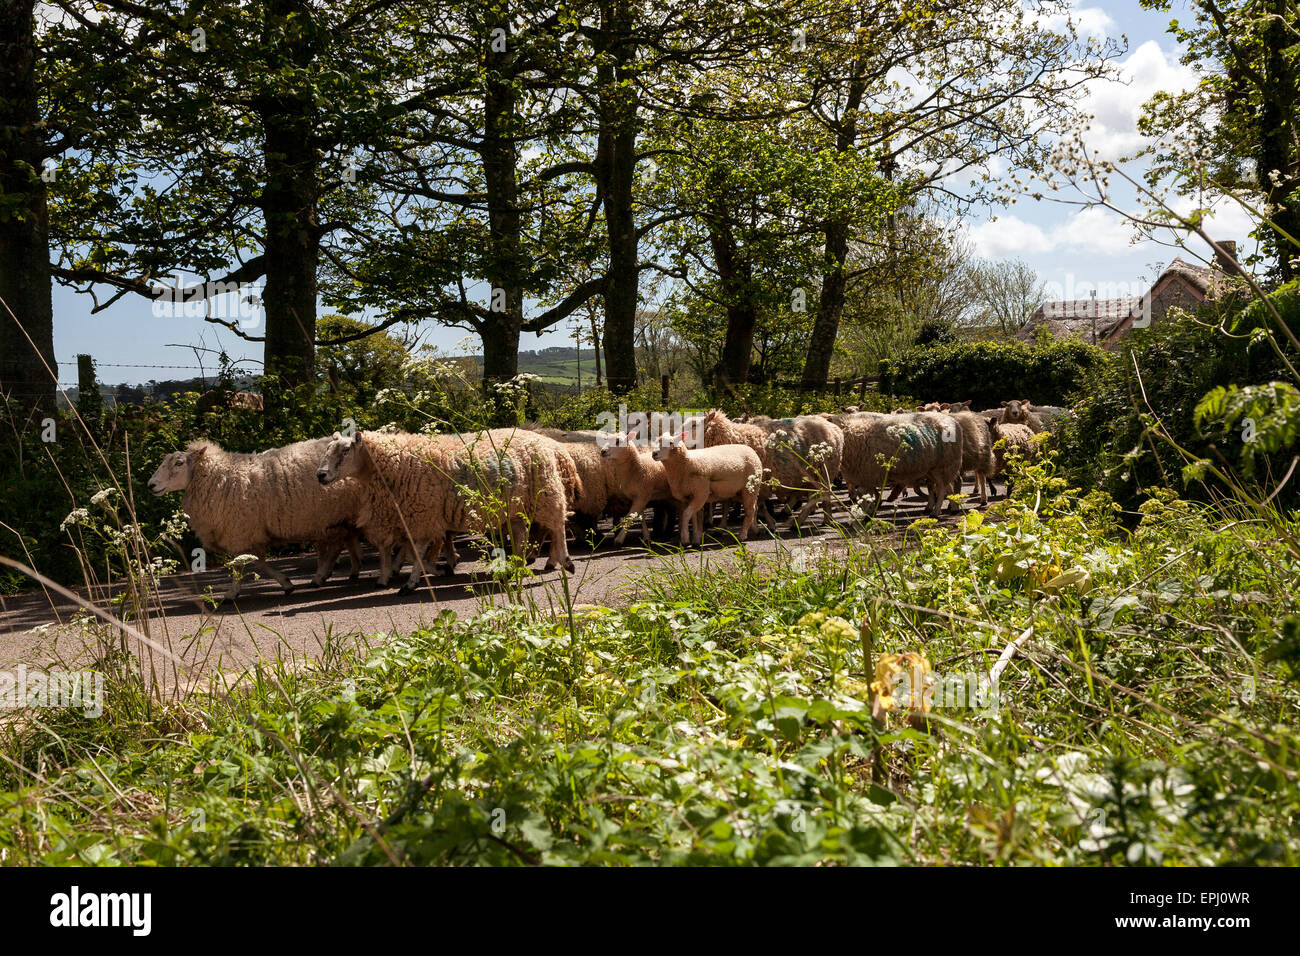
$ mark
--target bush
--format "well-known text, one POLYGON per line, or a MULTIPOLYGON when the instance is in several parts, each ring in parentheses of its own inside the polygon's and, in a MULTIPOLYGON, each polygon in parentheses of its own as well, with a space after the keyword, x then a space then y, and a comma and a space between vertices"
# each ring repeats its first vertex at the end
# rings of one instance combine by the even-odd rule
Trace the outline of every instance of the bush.
POLYGON ((915 348, 881 363, 881 391, 920 396, 927 401, 972 401, 975 409, 994 407, 1004 400, 1027 399, 1036 404, 1069 405, 1086 381, 1088 372, 1106 363, 1108 356, 1098 347, 1071 339, 1032 346, 1021 342, 994 342, 950 343, 915 348))
MULTIPOLYGON (((1172 440, 1195 455, 1213 458, 1217 464, 1239 461, 1240 447, 1222 447, 1223 460, 1212 441, 1225 438, 1225 430, 1209 419, 1200 430, 1194 418, 1198 404, 1220 387, 1261 385, 1285 376, 1283 363, 1267 342, 1258 337, 1267 322, 1258 306, 1203 307, 1196 314, 1132 333, 1120 348, 1114 361, 1097 366, 1088 378, 1075 420, 1061 433, 1062 461, 1074 482, 1103 489, 1128 508, 1135 506, 1142 489, 1157 485, 1181 488, 1183 460, 1169 443, 1148 433, 1149 425, 1156 424, 1172 440), (1235 332, 1230 337, 1219 328, 1220 319, 1235 332)), ((1264 456, 1249 469, 1261 477, 1279 478, 1290 456, 1264 456)), ((1205 498, 1208 486, 1187 491, 1205 498)), ((1273 297, 1280 304, 1286 304, 1285 289, 1273 297)), ((1299 315, 1283 316, 1293 323, 1299 315)))

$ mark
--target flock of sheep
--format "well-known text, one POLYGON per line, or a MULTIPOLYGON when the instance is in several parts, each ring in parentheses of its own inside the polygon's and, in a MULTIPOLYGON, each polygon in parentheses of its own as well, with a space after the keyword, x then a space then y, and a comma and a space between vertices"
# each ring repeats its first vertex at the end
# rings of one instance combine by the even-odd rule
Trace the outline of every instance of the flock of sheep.
MULTIPOLYGON (((778 500, 801 525, 819 506, 832 521, 837 482, 842 482, 852 500, 891 488, 890 501, 908 487, 924 488, 934 516, 968 473, 974 473, 976 496, 985 505, 1010 448, 1032 456, 1037 432, 1053 430, 1067 411, 1017 400, 984 412, 971 412, 968 404, 933 404, 886 414, 849 409, 837 414, 732 420, 720 410, 689 418, 643 415, 626 435, 601 430, 568 432, 534 427, 439 435, 368 431, 303 442, 254 454, 229 453, 210 441, 199 441, 166 456, 147 486, 156 495, 183 490, 183 506, 204 549, 239 556, 291 592, 292 581, 265 561, 270 547, 288 544, 313 545, 319 558, 312 585, 325 582, 344 548, 350 551, 352 580, 359 576, 361 537, 380 551, 380 586, 387 586, 406 563, 412 567, 401 589, 408 593, 443 557, 452 572, 457 565, 454 535, 467 533, 504 541, 507 533, 516 556, 550 539, 546 569, 575 567, 567 551, 566 525, 592 527, 608 513, 620 520, 614 543, 621 544, 634 520, 648 541, 647 509, 654 505, 656 520, 677 514, 682 545, 702 541, 704 521, 721 502, 724 529, 732 501, 741 505, 741 541, 761 518, 775 526, 771 503, 778 500)), ((226 599, 238 595, 241 575, 236 573, 226 599)))

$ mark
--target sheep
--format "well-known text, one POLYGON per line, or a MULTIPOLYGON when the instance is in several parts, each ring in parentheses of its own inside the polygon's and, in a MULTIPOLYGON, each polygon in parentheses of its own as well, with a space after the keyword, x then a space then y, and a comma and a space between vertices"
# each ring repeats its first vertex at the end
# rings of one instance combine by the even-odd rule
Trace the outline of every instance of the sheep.
POLYGON ((1042 421, 1031 409, 1031 404, 1026 400, 1014 400, 1001 402, 1004 412, 1002 422, 1010 424, 1022 424, 1027 426, 1035 433, 1043 431, 1042 421))
MULTIPOLYGON (((753 423, 766 432, 765 453, 760 453, 769 476, 779 482, 778 497, 783 497, 792 514, 792 524, 802 523, 820 503, 828 520, 833 520, 831 484, 838 477, 843 447, 843 430, 820 416, 801 416, 791 419, 757 418, 753 423), (796 517, 793 513, 793 501, 807 493, 807 501, 796 517)), ((708 431, 706 426, 706 446, 708 442, 708 431)))
MULTIPOLYGON (((290 579, 265 561, 269 547, 278 544, 315 544, 319 563, 311 582, 316 587, 329 578, 343 545, 348 548, 352 564, 350 580, 356 580, 361 569, 356 524, 361 499, 355 487, 322 488, 315 479, 316 468, 328 444, 328 438, 293 444, 257 454, 228 453, 214 442, 198 441, 166 456, 147 484, 155 496, 184 490, 182 504, 204 549, 230 555, 254 554, 254 568, 276 580, 288 595, 294 589, 290 579)), ((235 574, 223 601, 236 599, 240 590, 240 575, 235 574)))
POLYGON ((610 490, 605 462, 602 456, 602 448, 594 442, 562 442, 558 444, 572 461, 580 480, 580 492, 571 504, 576 518, 584 519, 593 524, 605 514, 610 501, 610 490))
POLYGON ((980 414, 970 411, 971 401, 967 400, 959 403, 931 403, 922 408, 927 411, 939 411, 950 415, 957 420, 962 429, 962 473, 969 471, 974 473, 975 490, 981 504, 989 504, 989 480, 994 470, 994 460, 987 422, 980 414))
MULTIPOLYGON (((556 442, 522 430, 499 429, 475 434, 439 436, 361 432, 346 437, 335 434, 318 466, 318 479, 322 485, 353 477, 362 490, 357 526, 378 546, 381 556, 380 584, 388 584, 393 572, 391 556, 394 547, 406 540, 416 555, 424 555, 431 545, 445 541, 449 530, 487 534, 509 524, 514 554, 526 553, 525 523, 531 521, 548 532, 552 543, 546 570, 558 565, 572 572, 574 565, 567 552, 564 522, 570 496, 580 496, 581 487, 571 460, 557 452, 556 442), (476 501, 481 494, 490 500, 476 501)), ((407 594, 416 587, 424 571, 418 560, 400 591, 407 594)))
MULTIPOLYGON (((649 531, 645 515, 646 507, 654 502, 657 509, 674 498, 664 466, 652 458, 647 449, 639 448, 634 430, 621 442, 607 444, 599 450, 606 467, 606 483, 610 493, 631 501, 629 514, 639 515, 640 519, 643 543, 649 543, 649 531)), ((629 528, 623 526, 615 537, 615 544, 622 545, 629 528)))
MULTIPOLYGON (((929 486, 929 511, 937 517, 943 502, 959 480, 962 462, 961 425, 949 415, 931 412, 913 412, 850 424, 845 430, 841 472, 852 496, 861 488, 879 497, 885 477, 910 485, 925 477, 929 486)), ((950 501, 948 510, 959 510, 950 501)))
MULTIPOLYGON (((825 497, 839 469, 838 459, 843 447, 842 430, 822 416, 810 416, 774 421, 766 425, 732 422, 723 411, 714 409, 705 414, 703 434, 705 448, 726 444, 744 444, 756 451, 764 465, 764 481, 775 483, 778 495, 788 504, 802 492, 811 491, 810 505, 820 502, 830 514, 825 497)), ((767 517, 775 524, 765 498, 761 503, 767 517)), ((795 521, 803 521, 811 509, 807 504, 795 521)))
POLYGON ((1030 405, 1030 411, 1038 417, 1044 430, 1056 435, 1063 422, 1073 418, 1073 413, 1068 409, 1055 406, 1048 406, 1030 405))
POLYGON ((599 443, 606 433, 596 430, 582 430, 568 431, 556 428, 545 427, 535 423, 529 423, 524 426, 524 430, 543 436, 563 444, 578 443, 599 443))
POLYGON ((758 488, 762 481, 763 463, 754 448, 741 444, 724 444, 688 451, 683 440, 674 436, 664 436, 653 450, 652 459, 663 464, 673 496, 684 504, 680 517, 680 542, 685 547, 693 540, 702 544, 703 534, 701 509, 707 504, 739 497, 745 510, 739 540, 746 540, 757 516, 758 488))
MULTIPOLYGON (((994 460, 991 478, 1004 474, 1006 461, 1009 452, 1016 451, 1026 459, 1031 460, 1037 456, 1038 448, 1034 432, 1029 426, 1018 423, 998 423, 990 420, 987 424, 988 433, 994 460)), ((1011 482, 1006 480, 1008 496, 1011 482)))

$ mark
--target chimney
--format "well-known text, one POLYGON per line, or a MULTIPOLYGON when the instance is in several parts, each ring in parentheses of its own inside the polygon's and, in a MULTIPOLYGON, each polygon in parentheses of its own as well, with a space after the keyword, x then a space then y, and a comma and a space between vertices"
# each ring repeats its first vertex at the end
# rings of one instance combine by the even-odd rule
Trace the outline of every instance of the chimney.
POLYGON ((1215 265, 1218 270, 1229 275, 1235 275, 1240 273, 1240 266, 1236 263, 1237 245, 1235 241, 1227 240, 1217 240, 1217 245, 1222 248, 1223 252, 1215 251, 1215 265))

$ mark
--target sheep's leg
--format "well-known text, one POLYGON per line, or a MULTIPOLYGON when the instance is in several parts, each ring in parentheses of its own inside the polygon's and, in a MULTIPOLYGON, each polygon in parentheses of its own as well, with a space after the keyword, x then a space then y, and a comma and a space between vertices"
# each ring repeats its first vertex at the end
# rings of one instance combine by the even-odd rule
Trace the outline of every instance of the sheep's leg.
MULTIPOLYGON (((695 527, 696 517, 707 500, 707 496, 697 496, 689 499, 684 508, 681 515, 680 543, 684 547, 689 546, 695 527)), ((702 534, 702 517, 701 519, 701 536, 702 534)))
POLYGON ((317 547, 318 560, 316 570, 308 586, 319 587, 331 576, 341 550, 341 547, 333 543, 320 543, 317 547))
MULTIPOLYGON (((649 539, 646 528, 645 509, 648 505, 649 495, 639 497, 633 501, 629 514, 639 514, 641 518, 642 539, 643 543, 647 543, 649 539)), ((629 528, 625 525, 619 531, 614 540, 615 545, 622 545, 629 528)))
POLYGON ((453 533, 449 531, 445 536, 443 546, 443 554, 447 562, 450 572, 454 573, 456 567, 460 559, 460 557, 454 546, 454 537, 453 533))
MULTIPOLYGON (((294 588, 290 579, 280 571, 272 566, 261 557, 257 557, 249 566, 263 575, 273 578, 282 588, 285 595, 291 594, 294 588)), ((239 593, 241 586, 240 575, 233 575, 232 586, 222 601, 233 600, 239 593)))
POLYGON ((412 569, 407 580, 399 589, 399 594, 410 594, 418 587, 425 575, 425 567, 424 558, 430 547, 430 541, 419 539, 414 542, 414 546, 411 553, 413 554, 412 569))
POLYGON ((351 532, 348 537, 347 546, 349 553, 350 567, 350 571, 348 580, 354 582, 359 579, 362 563, 362 557, 360 549, 360 536, 355 532, 351 532))
POLYGON ((906 485, 899 483, 895 483, 892 487, 889 495, 886 499, 887 502, 893 502, 906 491, 906 485))
POLYGON ((557 527, 553 527, 549 529, 551 541, 550 556, 545 566, 546 571, 552 570, 557 566, 572 574, 575 570, 575 565, 567 550, 567 542, 564 527, 563 519, 561 518, 557 527))
MULTIPOLYGON (((394 557, 393 553, 395 545, 391 543, 384 543, 379 546, 380 560, 380 570, 377 582, 378 587, 385 588, 389 586, 394 573, 394 557)), ((405 546, 403 546, 403 555, 405 552, 405 546)))
POLYGON ((744 492, 742 496, 742 504, 744 512, 744 519, 739 537, 741 541, 747 540, 748 536, 756 521, 757 515, 757 495, 744 492))

